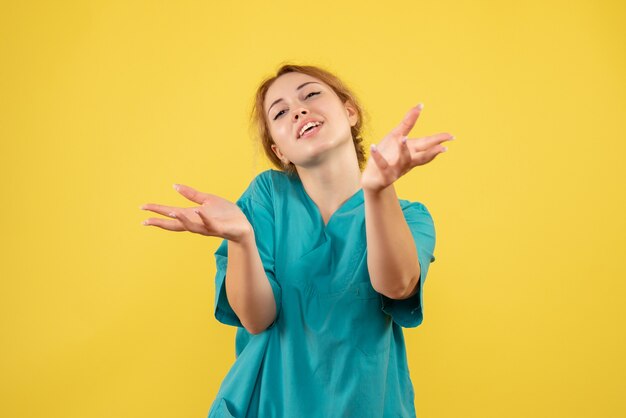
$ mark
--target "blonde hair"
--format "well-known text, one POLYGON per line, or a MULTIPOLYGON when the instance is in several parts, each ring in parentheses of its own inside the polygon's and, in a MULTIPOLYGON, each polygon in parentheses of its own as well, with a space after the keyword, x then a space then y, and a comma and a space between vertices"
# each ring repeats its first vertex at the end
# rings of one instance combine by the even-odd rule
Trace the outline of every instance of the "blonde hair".
POLYGON ((257 89, 253 106, 250 116, 250 121, 266 155, 275 167, 289 174, 298 176, 294 165, 291 161, 287 166, 282 162, 272 150, 271 145, 275 143, 271 136, 264 108, 264 102, 268 90, 275 80, 282 75, 293 72, 309 75, 327 84, 337 95, 343 104, 347 101, 355 108, 358 118, 357 123, 350 128, 361 172, 366 162, 366 158, 362 135, 364 111, 355 95, 340 79, 328 71, 316 66, 288 64, 282 64, 274 75, 264 80, 257 89))

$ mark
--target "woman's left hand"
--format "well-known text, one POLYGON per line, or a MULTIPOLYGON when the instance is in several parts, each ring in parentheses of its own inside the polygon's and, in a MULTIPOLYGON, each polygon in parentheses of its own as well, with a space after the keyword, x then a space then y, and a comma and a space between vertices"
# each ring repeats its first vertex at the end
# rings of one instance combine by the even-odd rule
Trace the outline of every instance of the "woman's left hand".
POLYGON ((442 133, 420 138, 407 138, 421 112, 423 106, 420 104, 409 111, 400 124, 389 133, 377 146, 373 144, 371 148, 371 156, 361 176, 361 187, 368 191, 379 191, 393 184, 396 180, 416 166, 425 164, 431 161, 439 154, 447 150, 448 148, 440 144, 445 141, 454 140, 453 136, 448 133, 442 133))

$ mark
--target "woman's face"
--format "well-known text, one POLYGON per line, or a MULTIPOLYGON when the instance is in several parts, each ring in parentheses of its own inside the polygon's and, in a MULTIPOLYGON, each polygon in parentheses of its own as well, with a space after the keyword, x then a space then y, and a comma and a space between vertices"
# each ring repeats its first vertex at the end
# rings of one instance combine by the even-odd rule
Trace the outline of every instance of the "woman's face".
POLYGON ((283 75, 276 79, 267 91, 264 102, 264 109, 271 137, 274 141, 272 148, 275 154, 285 163, 291 162, 298 166, 305 167, 315 165, 336 147, 349 143, 353 148, 353 140, 350 128, 358 122, 358 116, 353 106, 348 103, 343 103, 332 89, 320 80, 305 74, 292 72, 283 75), (301 134, 301 129, 310 120, 321 124, 301 134))

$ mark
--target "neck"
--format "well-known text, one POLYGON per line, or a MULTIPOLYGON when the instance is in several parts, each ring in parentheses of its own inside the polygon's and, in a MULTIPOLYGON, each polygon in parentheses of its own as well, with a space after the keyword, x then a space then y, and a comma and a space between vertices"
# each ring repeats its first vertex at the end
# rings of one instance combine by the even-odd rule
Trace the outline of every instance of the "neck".
POLYGON ((316 204, 325 222, 330 218, 335 211, 361 188, 360 182, 361 172, 359 169, 356 153, 352 147, 351 153, 346 153, 342 159, 340 153, 334 154, 335 160, 328 158, 318 164, 304 167, 297 166, 297 171, 304 188, 309 196, 316 204))

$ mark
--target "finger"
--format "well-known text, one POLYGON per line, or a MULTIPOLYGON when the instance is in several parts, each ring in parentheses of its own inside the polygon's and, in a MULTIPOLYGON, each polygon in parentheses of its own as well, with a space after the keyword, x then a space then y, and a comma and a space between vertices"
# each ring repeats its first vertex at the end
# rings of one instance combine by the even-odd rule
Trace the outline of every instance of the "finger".
POLYGON ((152 204, 148 203, 150 204, 145 204, 139 207, 143 210, 148 210, 165 216, 169 216, 169 213, 174 212, 175 212, 181 209, 181 208, 171 206, 167 206, 155 204, 152 204))
POLYGON ((371 155, 374 160, 379 168, 382 170, 386 170, 387 169, 389 165, 385 158, 381 155, 377 148, 375 144, 371 144, 371 155))
POLYGON ((409 148, 414 151, 424 151, 434 146, 446 141, 454 140, 455 137, 449 133, 446 132, 420 138, 410 139, 407 141, 409 144, 409 148))
POLYGON ((416 165, 423 165, 428 163, 438 156, 440 154, 446 151, 447 147, 440 145, 431 148, 428 150, 421 153, 415 158, 414 163, 416 165))
POLYGON ((182 195, 188 199, 196 203, 201 204, 207 199, 209 195, 198 191, 188 186, 180 184, 174 184, 173 187, 182 195))
POLYGON ((439 155, 440 154, 446 152, 448 148, 446 146, 440 145, 435 147, 433 147, 430 151, 429 149, 429 154, 431 154, 433 159, 439 155))
POLYGON ((195 208, 194 211, 197 215, 198 214, 202 221, 208 231, 215 231, 215 226, 213 221, 210 217, 206 215, 202 209, 203 208, 195 208))
POLYGON ((410 160, 411 162, 411 152, 408 145, 408 138, 405 136, 403 136, 400 141, 400 146, 399 161, 401 166, 406 165, 410 160))
POLYGON ((179 221, 159 218, 150 218, 142 222, 143 225, 150 226, 155 226, 167 230, 179 232, 181 231, 185 231, 185 229, 179 221))
POLYGON ((187 231, 197 233, 202 233, 203 228, 198 225, 194 222, 189 219, 183 212, 172 213, 177 219, 179 219, 187 231))
POLYGON ((419 104, 408 111, 404 118, 397 127, 392 130, 392 134, 399 136, 407 136, 411 130, 414 126, 423 108, 423 104, 419 104))

